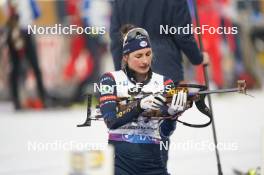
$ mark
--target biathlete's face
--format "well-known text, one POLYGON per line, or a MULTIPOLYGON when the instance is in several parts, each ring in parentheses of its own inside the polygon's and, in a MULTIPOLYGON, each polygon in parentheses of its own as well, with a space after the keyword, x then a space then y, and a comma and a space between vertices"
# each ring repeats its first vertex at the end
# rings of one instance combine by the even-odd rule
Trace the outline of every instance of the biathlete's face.
POLYGON ((124 58, 127 63, 129 68, 135 71, 136 73, 141 74, 147 74, 150 68, 152 59, 152 49, 150 48, 145 48, 133 52, 128 55, 124 56, 124 58))

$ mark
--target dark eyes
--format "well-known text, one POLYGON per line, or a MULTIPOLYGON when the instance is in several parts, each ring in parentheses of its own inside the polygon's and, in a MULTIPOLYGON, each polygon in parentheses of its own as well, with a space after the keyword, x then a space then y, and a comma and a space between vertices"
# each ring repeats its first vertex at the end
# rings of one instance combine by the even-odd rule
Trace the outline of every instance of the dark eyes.
MULTIPOLYGON (((136 58, 140 58, 144 55, 142 54, 139 54, 135 55, 136 58)), ((147 52, 146 55, 146 56, 150 56, 151 54, 151 52, 147 52)))
POLYGON ((142 56, 142 54, 139 54, 134 57, 138 58, 141 58, 142 56))
POLYGON ((147 52, 146 56, 150 56, 151 54, 151 52, 147 52))

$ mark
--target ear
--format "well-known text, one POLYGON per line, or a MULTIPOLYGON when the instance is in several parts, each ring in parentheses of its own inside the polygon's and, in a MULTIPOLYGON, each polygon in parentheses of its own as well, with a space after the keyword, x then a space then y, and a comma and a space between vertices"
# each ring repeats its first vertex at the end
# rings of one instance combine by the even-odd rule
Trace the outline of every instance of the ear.
POLYGON ((124 55, 123 57, 123 61, 127 63, 128 59, 128 55, 124 55))

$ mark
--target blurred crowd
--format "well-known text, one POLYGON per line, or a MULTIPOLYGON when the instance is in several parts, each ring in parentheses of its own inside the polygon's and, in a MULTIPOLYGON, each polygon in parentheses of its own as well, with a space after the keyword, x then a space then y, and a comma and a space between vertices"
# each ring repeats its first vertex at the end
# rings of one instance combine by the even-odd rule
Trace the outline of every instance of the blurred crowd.
MULTIPOLYGON (((85 98, 85 93, 93 89, 93 83, 97 82, 102 72, 114 70, 109 48, 109 30, 111 11, 111 0, 56 0, 52 1, 34 0, 0 0, 0 100, 13 100, 15 109, 32 108, 40 109, 51 106, 68 106, 74 103, 83 102, 85 98), (28 34, 27 26, 34 24, 40 26, 53 26, 58 23, 64 26, 73 25, 84 27, 90 26, 105 27, 106 34, 88 34, 54 35, 28 34)), ((206 24, 212 26, 238 27, 238 34, 234 35, 215 34, 211 35, 203 35, 204 50, 209 54, 211 63, 209 68, 211 84, 216 88, 227 88, 236 86, 236 80, 245 79, 250 88, 261 88, 264 81, 263 75, 264 71, 264 2, 260 0, 197 0, 201 25, 206 24)), ((185 78, 187 82, 202 83, 202 68, 192 66, 187 60, 185 64, 185 78)), ((192 0, 188 0, 189 8, 194 20, 194 9, 192 0)))

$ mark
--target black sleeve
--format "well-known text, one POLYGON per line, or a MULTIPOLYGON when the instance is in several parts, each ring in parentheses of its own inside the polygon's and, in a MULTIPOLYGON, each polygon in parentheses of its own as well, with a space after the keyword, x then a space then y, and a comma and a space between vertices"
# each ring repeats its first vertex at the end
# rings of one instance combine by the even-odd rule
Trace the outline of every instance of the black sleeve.
MULTIPOLYGON (((203 58, 202 54, 199 49, 193 34, 186 34, 180 33, 182 34, 175 34, 173 35, 174 41, 178 47, 182 50, 192 64, 197 65, 201 64, 203 60, 203 58)), ((185 27, 192 24, 192 21, 190 13, 187 2, 186 0, 175 0, 177 1, 173 1, 174 5, 172 6, 171 7, 171 17, 172 15, 171 22, 172 27, 185 27)))
POLYGON ((119 17, 118 8, 118 3, 117 1, 113 1, 111 4, 112 9, 112 13, 110 21, 110 40, 111 40, 110 44, 110 48, 114 63, 115 69, 115 70, 119 70, 121 69, 122 51, 122 39, 120 31, 121 26, 119 17))
POLYGON ((138 105, 132 108, 131 111, 124 113, 120 116, 117 117, 117 109, 116 111, 117 103, 116 89, 115 87, 116 83, 113 77, 110 73, 107 73, 102 76, 99 84, 101 88, 100 89, 100 109, 103 117, 106 124, 109 129, 115 129, 121 126, 133 121, 133 119, 137 118, 142 111, 139 107, 138 105), (113 86, 113 89, 109 88, 113 86))
MULTIPOLYGON (((174 120, 168 119, 164 119, 166 120, 163 120, 159 127, 160 133, 162 137, 169 137, 173 132, 176 128, 176 121, 174 120)), ((170 79, 166 77, 164 77, 164 84, 165 88, 166 88, 164 92, 165 94, 167 93, 169 89, 171 89, 175 88, 175 86, 174 82, 170 79)), ((165 107, 162 112, 164 116, 165 115, 169 115, 167 111, 168 111, 168 107, 166 105, 166 109, 165 107)))

